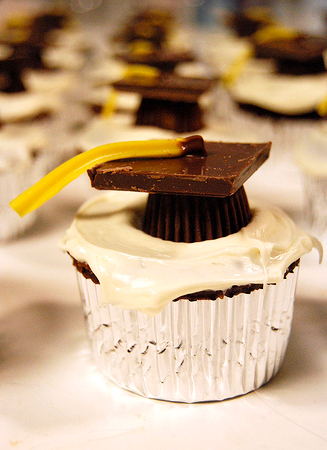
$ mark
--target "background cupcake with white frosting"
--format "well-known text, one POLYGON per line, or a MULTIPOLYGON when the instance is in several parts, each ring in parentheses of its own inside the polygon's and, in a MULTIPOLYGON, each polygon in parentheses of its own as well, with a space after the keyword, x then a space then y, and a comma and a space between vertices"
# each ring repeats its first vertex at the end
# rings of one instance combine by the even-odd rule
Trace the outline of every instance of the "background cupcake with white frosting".
POLYGON ((48 169, 48 142, 47 137, 43 130, 35 126, 4 126, 0 131, 0 223, 0 240, 5 241, 16 238, 29 228, 36 221, 37 213, 35 211, 29 215, 21 219, 9 206, 10 201, 45 175, 48 169))

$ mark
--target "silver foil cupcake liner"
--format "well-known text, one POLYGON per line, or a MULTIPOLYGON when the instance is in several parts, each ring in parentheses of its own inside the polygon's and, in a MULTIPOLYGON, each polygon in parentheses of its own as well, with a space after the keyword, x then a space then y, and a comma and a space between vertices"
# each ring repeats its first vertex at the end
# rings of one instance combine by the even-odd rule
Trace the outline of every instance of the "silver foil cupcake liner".
POLYGON ((304 197, 304 205, 306 221, 310 231, 317 235, 321 239, 323 239, 327 243, 327 177, 312 176, 303 173, 302 178, 304 197))
POLYGON ((283 362, 291 327, 294 295, 296 285, 298 268, 280 283, 256 290, 249 294, 240 294, 232 298, 193 301, 183 300, 172 302, 160 313, 150 318, 144 314, 131 310, 125 310, 113 305, 103 306, 99 303, 101 287, 86 279, 78 272, 78 280, 86 321, 87 331, 96 363, 104 376, 121 387, 149 398, 189 403, 207 401, 217 401, 245 394, 258 388, 269 381, 277 373, 283 362))
POLYGON ((32 212, 22 218, 9 206, 9 203, 16 197, 45 175, 47 166, 47 158, 40 155, 33 164, 29 165, 23 169, 15 171, 0 171, 0 241, 5 241, 13 239, 20 235, 30 227, 32 226, 35 221, 37 216, 37 212, 32 212))

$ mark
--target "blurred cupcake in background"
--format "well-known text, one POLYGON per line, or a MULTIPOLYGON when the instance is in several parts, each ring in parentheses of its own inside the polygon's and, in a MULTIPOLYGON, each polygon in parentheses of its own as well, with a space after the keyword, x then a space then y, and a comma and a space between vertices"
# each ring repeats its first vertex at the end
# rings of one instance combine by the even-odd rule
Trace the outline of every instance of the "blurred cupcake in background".
POLYGON ((48 159, 47 155, 48 143, 46 135, 40 127, 28 125, 6 125, 0 131, 0 241, 5 241, 16 238, 29 228, 35 222, 38 212, 34 212, 24 218, 20 218, 9 206, 10 201, 23 191, 27 189, 46 174, 48 166, 48 159))
POLYGON ((309 230, 318 236, 327 248, 327 123, 325 122, 315 128, 297 148, 294 153, 295 159, 301 171, 302 175, 305 211, 304 215, 305 223, 309 230))

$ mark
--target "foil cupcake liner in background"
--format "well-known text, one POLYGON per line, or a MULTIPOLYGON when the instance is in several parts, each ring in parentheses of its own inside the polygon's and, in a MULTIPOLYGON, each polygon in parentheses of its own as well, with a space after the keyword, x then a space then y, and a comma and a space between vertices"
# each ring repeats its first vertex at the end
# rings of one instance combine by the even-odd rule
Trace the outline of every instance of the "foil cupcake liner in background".
POLYGON ((101 287, 77 273, 86 322, 87 331, 96 363, 104 376, 119 386, 148 398, 191 403, 196 402, 221 400, 245 394, 258 388, 275 376, 282 365, 290 333, 293 311, 293 304, 298 268, 293 273, 289 273, 286 279, 275 285, 268 285, 249 294, 240 294, 231 298, 193 301, 183 300, 172 302, 159 314, 149 318, 145 314, 130 310, 124 310, 116 306, 99 304, 101 287))
POLYGON ((302 177, 304 197, 304 203, 305 215, 309 229, 313 233, 327 244, 327 198, 326 194, 327 190, 327 177, 318 177, 312 176, 303 173, 302 177))
POLYGON ((22 218, 8 205, 11 201, 45 175, 47 167, 47 160, 46 156, 40 156, 30 165, 28 165, 22 169, 9 171, 5 170, 0 172, 0 241, 5 241, 13 239, 20 235, 33 225, 37 217, 37 213, 35 210, 22 218))

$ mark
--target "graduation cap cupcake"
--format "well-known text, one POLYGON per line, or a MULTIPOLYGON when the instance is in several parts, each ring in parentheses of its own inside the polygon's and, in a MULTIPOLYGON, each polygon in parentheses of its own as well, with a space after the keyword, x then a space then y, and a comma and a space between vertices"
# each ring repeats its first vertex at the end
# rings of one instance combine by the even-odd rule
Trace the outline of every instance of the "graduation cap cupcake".
POLYGON ((127 92, 136 92, 141 96, 142 100, 136 114, 136 125, 145 125, 156 126, 160 128, 172 130, 180 133, 197 131, 203 127, 203 112, 199 104, 199 98, 213 87, 214 81, 210 79, 202 78, 185 77, 172 73, 163 73, 157 76, 141 77, 143 76, 130 76, 113 83, 113 87, 118 91, 127 92))
POLYGON ((326 67, 324 61, 324 54, 327 50, 327 38, 318 36, 308 35, 293 31, 293 35, 285 37, 277 35, 275 38, 269 39, 269 29, 267 34, 267 30, 263 29, 253 37, 254 53, 257 58, 266 58, 273 59, 275 63, 277 73, 293 75, 306 75, 326 72, 326 67))
MULTIPOLYGON (((88 333, 96 361, 102 373, 117 385, 147 397, 174 401, 193 402, 224 399, 247 393, 267 382, 277 373, 283 361, 291 325, 294 295, 299 259, 315 245, 315 239, 297 228, 289 218, 277 208, 249 207, 244 188, 245 181, 268 157, 271 143, 245 144, 205 142, 198 136, 184 139, 111 144, 113 155, 110 159, 105 145, 77 156, 79 167, 88 168, 92 186, 110 192, 92 199, 83 205, 61 241, 60 248, 71 256, 77 269, 88 333)), ((11 203, 19 213, 27 212, 47 198, 44 187, 56 190, 66 178, 70 179, 75 162, 67 162, 37 188, 11 203)))

